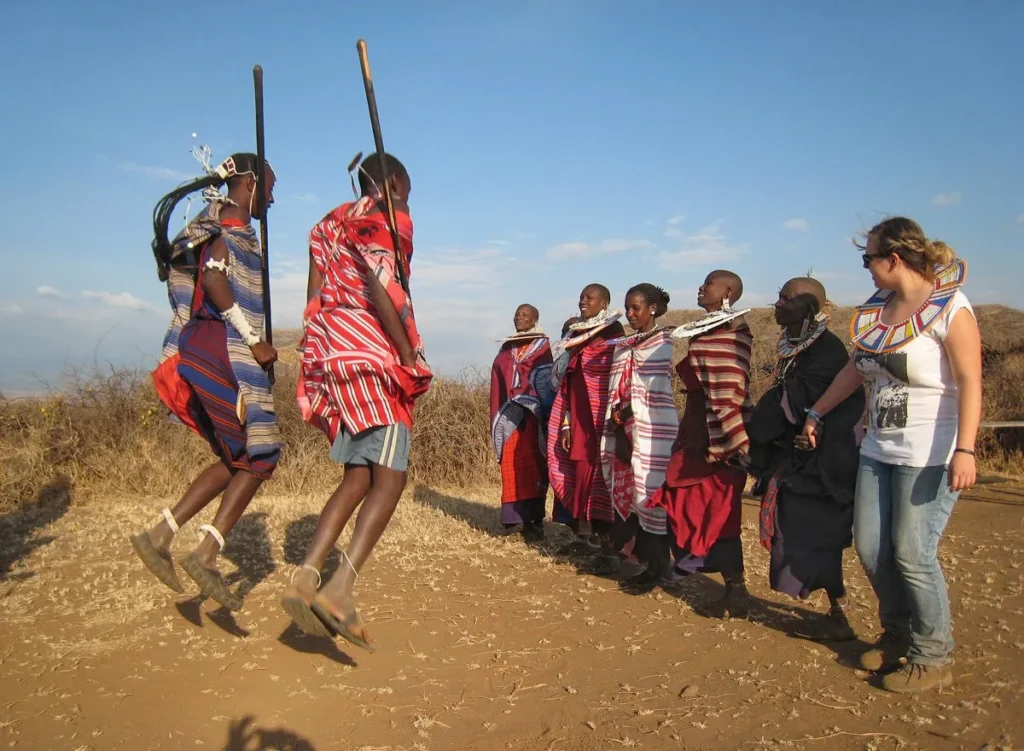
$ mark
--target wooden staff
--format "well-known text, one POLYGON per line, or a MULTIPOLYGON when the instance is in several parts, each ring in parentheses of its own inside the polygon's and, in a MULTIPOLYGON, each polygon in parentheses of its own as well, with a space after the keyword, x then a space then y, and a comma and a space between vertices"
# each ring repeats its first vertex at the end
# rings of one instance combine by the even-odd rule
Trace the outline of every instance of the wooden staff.
MULTIPOLYGON (((260 65, 256 65, 253 70, 255 97, 256 136, 257 154, 257 210, 260 223, 260 237, 262 249, 261 266, 263 302, 264 310, 264 337, 267 344, 273 344, 268 247, 268 236, 266 194, 265 186, 266 170, 264 127, 263 69, 260 65)), ((273 386, 275 380, 274 367, 272 362, 267 369, 270 382, 273 386)))
POLYGON ((358 51, 377 156, 380 161, 380 170, 383 183, 383 190, 388 222, 396 256, 396 272, 400 283, 408 296, 410 292, 406 270, 406 257, 401 247, 390 187, 388 168, 381 131, 368 55, 366 42, 361 39, 356 43, 358 51))

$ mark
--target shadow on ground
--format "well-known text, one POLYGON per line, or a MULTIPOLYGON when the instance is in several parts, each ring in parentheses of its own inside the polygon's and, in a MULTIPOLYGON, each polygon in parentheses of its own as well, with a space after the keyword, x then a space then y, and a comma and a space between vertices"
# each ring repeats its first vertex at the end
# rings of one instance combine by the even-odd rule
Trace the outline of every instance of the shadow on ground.
POLYGON ((222 751, 315 751, 315 748, 309 740, 289 730, 280 728, 264 728, 255 725, 255 718, 251 716, 246 716, 238 720, 233 720, 229 726, 227 743, 223 746, 222 751))
POLYGON ((35 501, 23 507, 0 516, 0 580, 8 579, 23 580, 35 575, 30 571, 11 574, 12 567, 35 550, 52 542, 57 538, 53 535, 36 535, 37 531, 60 519, 69 509, 72 498, 72 482, 67 478, 60 478, 43 487, 39 492, 35 501))
MULTIPOLYGON (((301 566, 304 561, 319 518, 317 514, 308 514, 289 523, 286 528, 283 549, 285 562, 292 566, 301 566)), ((321 571, 322 580, 326 582, 337 570, 341 560, 339 550, 335 547, 330 552, 321 571)))
MULTIPOLYGON (((266 512, 258 512, 243 516, 230 532, 221 556, 237 566, 236 570, 225 576, 225 582, 243 599, 277 569, 273 559, 266 512)), ((231 611, 223 606, 206 613, 212 622, 227 633, 240 638, 247 637, 250 632, 239 625, 231 611)), ((197 626, 202 626, 202 603, 208 598, 200 595, 176 604, 176 609, 187 620, 197 626)))

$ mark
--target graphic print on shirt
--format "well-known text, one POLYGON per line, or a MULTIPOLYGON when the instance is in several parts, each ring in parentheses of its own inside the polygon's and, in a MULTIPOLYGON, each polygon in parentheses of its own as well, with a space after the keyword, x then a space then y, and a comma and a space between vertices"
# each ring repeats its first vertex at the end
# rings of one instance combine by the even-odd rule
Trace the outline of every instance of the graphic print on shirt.
POLYGON ((908 422, 909 378, 907 355, 904 351, 885 354, 874 354, 858 351, 856 355, 857 370, 866 378, 872 381, 869 410, 872 426, 877 429, 905 428, 908 422))

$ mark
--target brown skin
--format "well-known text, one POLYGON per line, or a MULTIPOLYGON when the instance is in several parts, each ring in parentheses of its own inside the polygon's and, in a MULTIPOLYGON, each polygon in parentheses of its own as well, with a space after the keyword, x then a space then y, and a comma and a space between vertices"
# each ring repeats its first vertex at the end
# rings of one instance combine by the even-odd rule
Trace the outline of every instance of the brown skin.
POLYGON ((528 331, 537 324, 539 317, 538 311, 532 306, 528 304, 522 304, 516 310, 513 320, 516 332, 520 332, 528 331))
MULTIPOLYGON (((224 536, 228 534, 249 504, 263 481, 246 471, 237 471, 218 461, 206 468, 193 482, 171 512, 179 526, 184 525, 223 492, 222 500, 212 525, 224 536)), ((254 219, 250 211, 256 202, 256 180, 250 174, 233 183, 227 195, 236 205, 225 204, 221 212, 221 218, 238 220, 247 225, 254 219)), ((205 293, 218 310, 227 310, 236 302, 226 275, 216 271, 202 273, 202 284, 205 293)), ((168 559, 173 533, 164 519, 147 532, 155 548, 168 559)), ((207 533, 194 552, 205 567, 213 569, 220 551, 215 539, 207 533)), ((261 340, 251 348, 255 359, 264 369, 277 360, 277 351, 270 345, 261 340)), ((268 209, 274 203, 273 190, 277 178, 269 166, 266 171, 267 181, 264 198, 268 209)), ((227 262, 228 252, 224 241, 219 238, 210 245, 212 259, 227 262)))
MULTIPOLYGON (((355 510, 362 504, 347 552, 352 567, 343 560, 336 574, 318 591, 331 612, 341 620, 357 611, 352 593, 357 573, 364 566, 391 519, 407 481, 407 473, 383 467, 346 465, 343 479, 324 507, 313 535, 304 564, 320 570, 355 510)), ((371 299, 384 331, 396 348, 402 365, 413 368, 416 363, 416 356, 393 303, 376 276, 367 275, 371 299)), ((317 575, 307 568, 298 569, 282 598, 298 597, 310 604, 317 595, 317 575)), ((390 186, 395 211, 409 213, 408 199, 412 183, 407 179, 391 178, 390 186)), ((319 295, 323 280, 311 256, 307 289, 307 300, 319 295)), ((350 629, 358 636, 369 641, 366 630, 357 627, 350 629)), ((382 199, 372 213, 386 213, 386 207, 382 199)))
POLYGON ((708 312, 715 312, 722 309, 726 297, 734 304, 739 298, 739 291, 733 287, 728 277, 712 273, 708 275, 698 291, 697 301, 699 306, 708 312))

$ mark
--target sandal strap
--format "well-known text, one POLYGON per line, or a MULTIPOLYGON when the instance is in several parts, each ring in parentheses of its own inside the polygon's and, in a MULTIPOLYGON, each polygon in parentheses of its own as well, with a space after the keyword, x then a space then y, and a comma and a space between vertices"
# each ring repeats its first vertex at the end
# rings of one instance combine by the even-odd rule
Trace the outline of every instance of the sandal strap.
POLYGON ((355 577, 355 580, 358 581, 359 573, 355 567, 346 551, 342 550, 341 554, 344 559, 348 564, 352 571, 355 577))
POLYGON ((216 541, 218 543, 219 549, 223 549, 225 545, 225 540, 222 534, 213 525, 206 524, 199 527, 199 535, 201 541, 205 533, 209 533, 216 541))
POLYGON ((161 511, 161 514, 166 523, 173 533, 176 534, 180 528, 169 508, 164 507, 161 511))
POLYGON ((294 583, 295 574, 302 570, 308 570, 314 573, 317 578, 317 589, 321 588, 322 578, 320 571, 313 565, 304 563, 296 568, 292 573, 290 581, 294 583))

